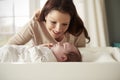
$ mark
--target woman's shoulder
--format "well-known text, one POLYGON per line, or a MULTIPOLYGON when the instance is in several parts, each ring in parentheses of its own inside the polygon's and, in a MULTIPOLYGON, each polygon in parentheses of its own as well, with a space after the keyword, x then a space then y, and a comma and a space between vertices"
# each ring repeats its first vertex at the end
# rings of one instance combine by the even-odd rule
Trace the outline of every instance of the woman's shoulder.
POLYGON ((44 22, 40 22, 39 19, 40 14, 40 10, 39 10, 35 11, 35 12, 31 18, 29 22, 30 26, 31 24, 31 27, 35 28, 33 27, 38 27, 41 28, 38 26, 44 26, 44 22))
POLYGON ((34 21, 39 21, 40 14, 40 10, 36 10, 33 15, 32 18, 34 21))

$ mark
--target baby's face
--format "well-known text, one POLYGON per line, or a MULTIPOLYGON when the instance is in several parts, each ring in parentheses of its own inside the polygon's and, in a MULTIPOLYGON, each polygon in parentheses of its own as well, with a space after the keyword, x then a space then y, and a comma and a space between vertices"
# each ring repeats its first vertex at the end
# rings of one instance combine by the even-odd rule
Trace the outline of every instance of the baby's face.
POLYGON ((78 53, 79 54, 78 50, 77 49, 74 45, 67 42, 63 43, 58 43, 53 45, 53 47, 51 47, 51 49, 54 53, 55 54, 57 59, 59 60, 57 61, 62 61, 61 57, 64 57, 62 58, 67 57, 66 54, 68 54, 70 52, 78 53))

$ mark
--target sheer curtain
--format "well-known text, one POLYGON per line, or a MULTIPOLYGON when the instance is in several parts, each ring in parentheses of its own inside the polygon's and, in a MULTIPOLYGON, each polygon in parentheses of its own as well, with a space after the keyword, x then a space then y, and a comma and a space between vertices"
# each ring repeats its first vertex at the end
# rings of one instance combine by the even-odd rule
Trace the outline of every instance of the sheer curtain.
POLYGON ((84 7, 85 11, 85 16, 86 14, 85 19, 85 25, 87 29, 91 39, 91 42, 86 46, 91 47, 104 47, 109 46, 109 38, 107 26, 106 14, 105 9, 104 0, 84 0, 85 2, 84 1, 85 5, 85 9, 84 7))

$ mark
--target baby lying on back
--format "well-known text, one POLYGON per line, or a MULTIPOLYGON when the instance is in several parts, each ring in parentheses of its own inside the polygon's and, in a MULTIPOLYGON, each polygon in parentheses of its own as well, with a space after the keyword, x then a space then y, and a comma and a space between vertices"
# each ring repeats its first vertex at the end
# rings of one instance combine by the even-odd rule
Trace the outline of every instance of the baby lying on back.
POLYGON ((0 62, 39 62, 37 63, 42 62, 81 62, 82 60, 81 55, 79 51, 74 45, 67 42, 63 43, 59 43, 55 44, 52 46, 48 48, 49 47, 41 46, 34 46, 32 47, 20 45, 19 46, 17 45, 6 45, 0 48, 0 62))

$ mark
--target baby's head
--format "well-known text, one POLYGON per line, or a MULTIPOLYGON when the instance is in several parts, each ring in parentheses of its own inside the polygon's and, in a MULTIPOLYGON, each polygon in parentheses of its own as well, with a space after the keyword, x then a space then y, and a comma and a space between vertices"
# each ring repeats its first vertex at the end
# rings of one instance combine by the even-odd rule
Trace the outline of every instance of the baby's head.
POLYGON ((73 44, 66 42, 64 43, 60 43, 54 44, 51 48, 51 49, 56 57, 58 62, 81 62, 82 60, 81 54, 80 53, 78 49, 79 48, 76 48, 73 44))

